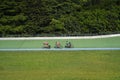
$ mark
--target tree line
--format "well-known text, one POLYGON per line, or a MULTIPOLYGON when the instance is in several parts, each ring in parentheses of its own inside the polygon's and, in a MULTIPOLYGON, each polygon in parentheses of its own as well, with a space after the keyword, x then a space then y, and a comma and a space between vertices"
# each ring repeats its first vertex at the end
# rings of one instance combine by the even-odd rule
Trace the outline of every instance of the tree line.
POLYGON ((46 34, 99 34, 103 33, 120 32, 120 0, 0 0, 0 36, 4 36, 12 34, 20 35, 29 34, 27 35, 46 34))

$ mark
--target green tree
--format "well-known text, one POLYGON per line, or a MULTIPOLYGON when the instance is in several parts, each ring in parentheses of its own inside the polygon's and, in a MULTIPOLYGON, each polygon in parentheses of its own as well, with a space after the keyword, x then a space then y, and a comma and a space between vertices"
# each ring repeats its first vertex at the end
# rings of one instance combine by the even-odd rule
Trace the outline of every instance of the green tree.
POLYGON ((50 21, 50 25, 44 28, 45 30, 43 31, 47 32, 52 33, 50 32, 55 33, 59 33, 60 34, 65 31, 64 24, 64 23, 60 21, 53 18, 51 22, 50 21))
POLYGON ((21 30, 19 31, 16 29, 20 26, 24 26, 25 24, 25 22, 27 18, 27 15, 26 17, 22 11, 22 5, 21 4, 23 3, 19 2, 21 1, 17 2, 14 0, 8 1, 10 0, 3 0, 2 2, 1 0, 0 7, 0 27, 2 31, 0 33, 4 35, 7 34, 15 34, 22 33, 21 30), (15 31, 16 30, 18 31, 15 31))

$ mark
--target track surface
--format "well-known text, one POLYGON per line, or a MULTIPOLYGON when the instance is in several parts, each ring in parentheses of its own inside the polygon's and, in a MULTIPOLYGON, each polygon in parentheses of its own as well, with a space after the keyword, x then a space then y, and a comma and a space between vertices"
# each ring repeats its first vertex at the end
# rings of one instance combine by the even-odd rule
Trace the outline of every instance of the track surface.
POLYGON ((112 35, 107 35, 95 36, 91 36, 75 37, 32 37, 26 38, 28 37, 23 38, 25 37, 15 38, 0 38, 0 51, 43 51, 47 50, 52 51, 68 51, 68 50, 70 51, 75 50, 73 51, 84 50, 120 50, 120 34, 116 34, 112 35), (48 43, 52 46, 51 47, 50 49, 46 49, 42 48, 45 41, 50 42, 48 43), (66 41, 70 41, 72 43, 72 47, 75 47, 73 48, 64 48, 65 44, 66 46, 66 41), (57 42, 58 40, 61 44, 61 47, 63 48, 57 48, 59 49, 54 48, 55 44, 55 42, 57 42))

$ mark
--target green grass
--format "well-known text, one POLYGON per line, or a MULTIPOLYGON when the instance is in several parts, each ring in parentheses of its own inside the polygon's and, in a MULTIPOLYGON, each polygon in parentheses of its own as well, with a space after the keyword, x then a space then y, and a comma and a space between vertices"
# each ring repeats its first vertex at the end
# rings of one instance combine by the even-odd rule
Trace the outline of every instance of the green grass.
POLYGON ((58 39, 60 40, 0 40, 0 48, 39 48, 43 47, 43 42, 48 41, 50 43, 51 47, 54 47, 55 46, 55 42, 58 41, 59 41, 64 48, 66 41, 70 41, 73 45, 75 48, 120 48, 120 37, 113 37, 111 38, 105 38, 91 39, 78 39, 64 40, 58 39))
POLYGON ((0 80, 120 80, 120 51, 64 51, 35 51, 31 52, 30 51, 26 52, 0 52, 0 80))

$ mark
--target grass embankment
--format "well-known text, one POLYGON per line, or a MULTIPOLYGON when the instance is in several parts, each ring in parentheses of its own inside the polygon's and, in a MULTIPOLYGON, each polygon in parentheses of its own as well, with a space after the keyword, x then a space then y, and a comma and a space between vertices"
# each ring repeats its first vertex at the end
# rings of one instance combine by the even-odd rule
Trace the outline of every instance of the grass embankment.
POLYGON ((0 80, 120 80, 120 51, 70 51, 72 52, 66 51, 44 51, 36 52, 32 51, 34 52, 0 52, 0 80))

